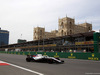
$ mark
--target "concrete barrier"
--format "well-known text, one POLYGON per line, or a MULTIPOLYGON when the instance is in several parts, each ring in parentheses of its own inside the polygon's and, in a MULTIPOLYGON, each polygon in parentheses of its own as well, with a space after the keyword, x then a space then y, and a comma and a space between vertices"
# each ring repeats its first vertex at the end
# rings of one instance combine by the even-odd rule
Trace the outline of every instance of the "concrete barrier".
POLYGON ((93 60, 100 60, 100 53, 73 53, 59 52, 14 52, 10 51, 6 52, 4 51, 0 51, 0 53, 14 54, 21 55, 31 55, 38 54, 47 55, 51 57, 58 57, 63 58, 76 59, 80 59, 93 60))

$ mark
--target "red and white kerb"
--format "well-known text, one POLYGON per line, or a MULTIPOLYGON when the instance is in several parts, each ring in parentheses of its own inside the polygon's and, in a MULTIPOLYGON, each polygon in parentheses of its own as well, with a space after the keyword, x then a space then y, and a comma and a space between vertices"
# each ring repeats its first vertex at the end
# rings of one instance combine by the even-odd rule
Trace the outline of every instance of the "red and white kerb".
POLYGON ((6 65, 10 65, 8 63, 1 61, 0 62, 0 66, 6 65))

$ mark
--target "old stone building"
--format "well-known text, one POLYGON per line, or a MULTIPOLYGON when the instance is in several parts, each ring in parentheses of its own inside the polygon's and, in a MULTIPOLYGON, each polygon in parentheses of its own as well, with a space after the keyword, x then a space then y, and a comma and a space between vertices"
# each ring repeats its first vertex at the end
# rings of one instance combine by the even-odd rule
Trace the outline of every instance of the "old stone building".
POLYGON ((36 40, 46 38, 50 38, 60 36, 71 35, 72 34, 83 33, 87 32, 92 31, 92 24, 86 23, 76 25, 75 22, 75 20, 71 18, 67 17, 64 18, 60 19, 59 18, 59 23, 58 28, 59 26, 58 30, 54 30, 50 32, 46 32, 45 29, 46 28, 38 27, 34 28, 34 35, 33 39, 36 40))

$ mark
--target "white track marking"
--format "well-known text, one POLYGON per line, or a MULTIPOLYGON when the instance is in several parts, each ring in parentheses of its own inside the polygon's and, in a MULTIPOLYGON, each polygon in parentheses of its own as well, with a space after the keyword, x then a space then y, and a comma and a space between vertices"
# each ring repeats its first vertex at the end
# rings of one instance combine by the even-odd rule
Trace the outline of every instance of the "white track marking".
POLYGON ((0 63, 4 63, 6 62, 0 61, 0 63))
POLYGON ((29 72, 34 73, 40 75, 44 75, 44 74, 31 70, 17 65, 12 64, 7 62, 2 61, 0 62, 6 63, 10 65, 21 69, 29 72))

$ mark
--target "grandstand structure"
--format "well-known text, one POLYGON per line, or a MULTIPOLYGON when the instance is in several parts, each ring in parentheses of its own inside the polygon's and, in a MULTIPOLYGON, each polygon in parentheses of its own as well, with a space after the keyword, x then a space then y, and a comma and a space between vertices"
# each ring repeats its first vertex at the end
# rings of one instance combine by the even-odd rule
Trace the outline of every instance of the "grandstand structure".
MULTIPOLYGON (((52 38, 48 38, 37 40, 27 42, 23 43, 12 44, 8 45, 0 46, 0 51, 4 51, 5 49, 9 51, 15 51, 19 49, 19 51, 26 51, 41 52, 69 52, 70 48, 71 49, 73 53, 75 49, 77 53, 78 52, 84 52, 82 51, 86 50, 86 52, 94 52, 94 42, 93 35, 94 31, 90 31, 92 32, 81 33, 69 35, 56 37, 52 38)), ((100 47, 100 42, 99 45, 100 47)))

